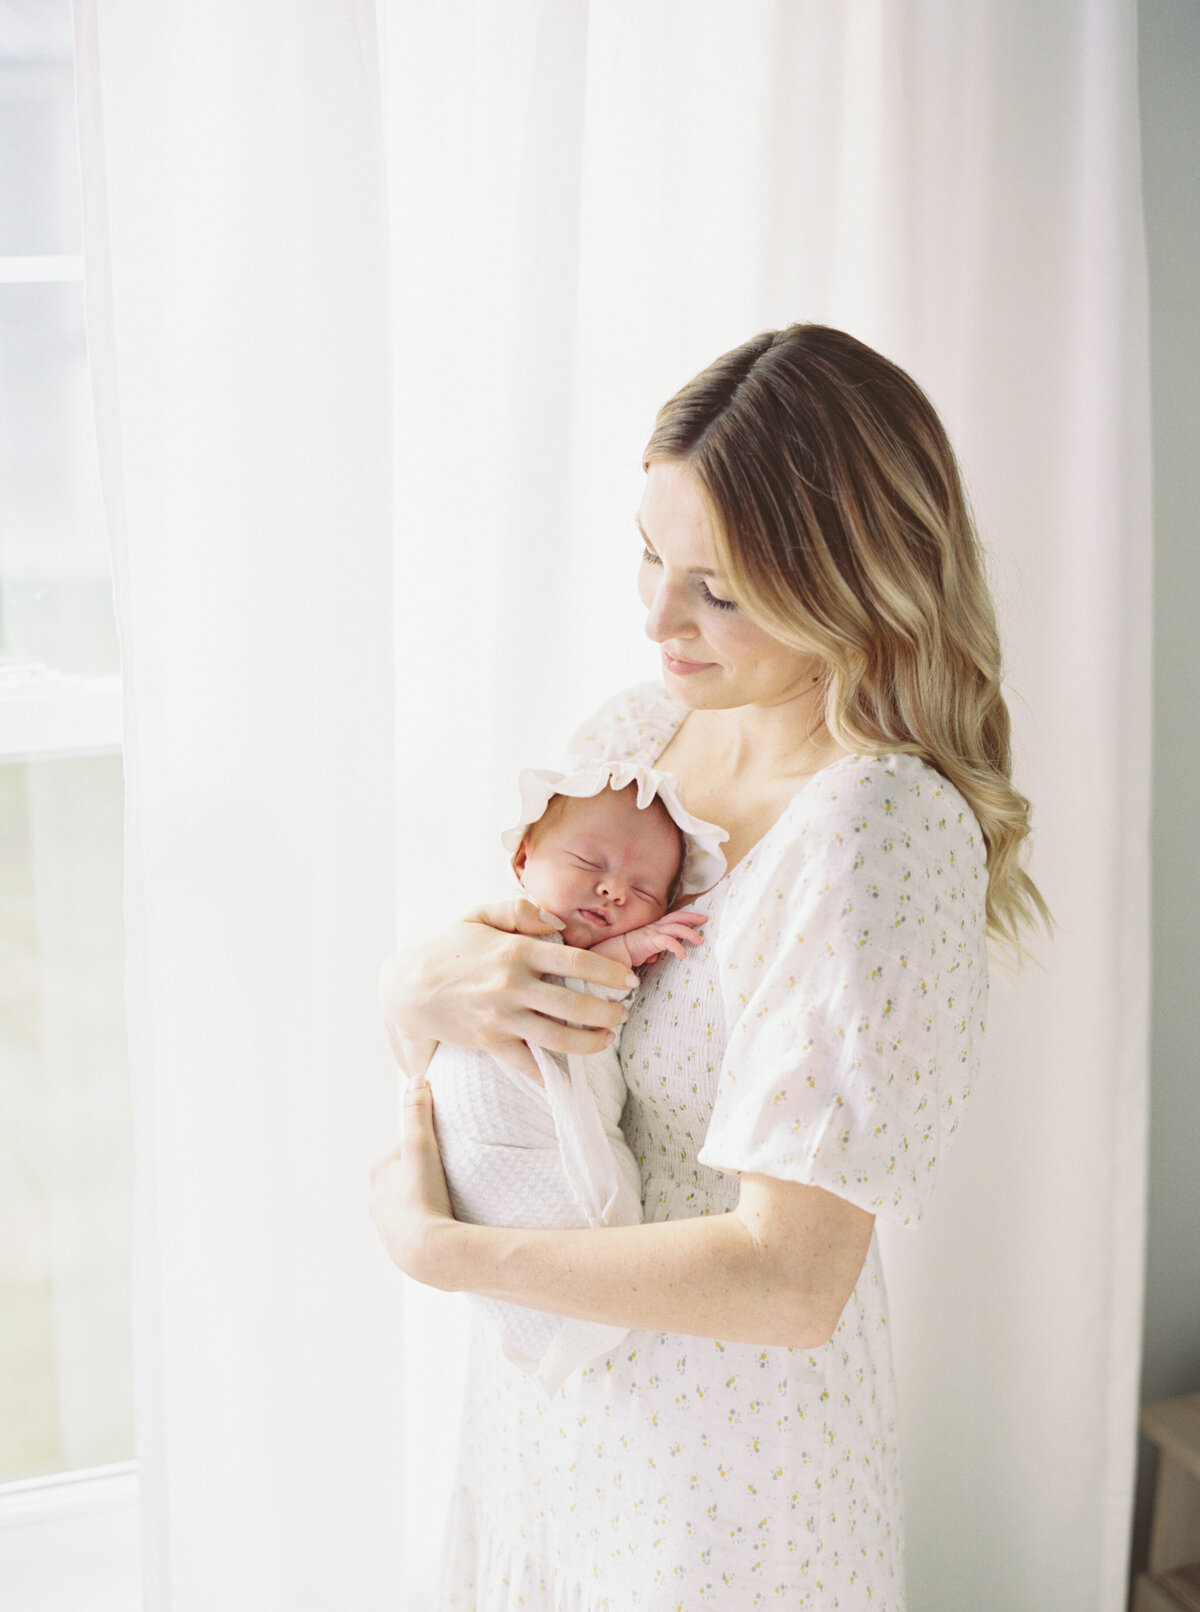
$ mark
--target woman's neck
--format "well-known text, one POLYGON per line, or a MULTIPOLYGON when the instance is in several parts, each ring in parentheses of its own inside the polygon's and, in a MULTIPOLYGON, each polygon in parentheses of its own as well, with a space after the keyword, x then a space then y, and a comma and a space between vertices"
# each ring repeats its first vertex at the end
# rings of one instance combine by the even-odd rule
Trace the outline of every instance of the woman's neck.
POLYGON ((705 747, 724 776, 737 778, 744 784, 780 785, 803 780, 847 753, 826 731, 818 701, 812 697, 773 706, 751 706, 693 713, 689 720, 701 728, 705 747))

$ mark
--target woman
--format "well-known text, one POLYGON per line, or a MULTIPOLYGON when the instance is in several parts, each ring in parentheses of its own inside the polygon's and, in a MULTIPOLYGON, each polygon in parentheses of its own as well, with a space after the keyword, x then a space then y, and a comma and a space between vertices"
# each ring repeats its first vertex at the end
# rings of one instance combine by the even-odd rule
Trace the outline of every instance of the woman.
MULTIPOLYGON (((418 1280, 631 1329, 623 1345, 544 1406, 483 1337, 474 1346, 444 1605, 619 1612, 626 1608, 904 1607, 902 1513, 885 1299, 874 1218, 918 1221, 980 1059, 989 936, 1020 951, 1019 927, 1047 910, 1018 860, 1030 808, 1010 783, 1009 728, 991 600, 953 455, 931 405, 907 375, 844 333, 804 324, 757 337, 711 365, 662 409, 645 455, 640 588, 649 636, 662 646, 663 682, 620 694, 575 739, 575 756, 629 755, 676 773, 687 809, 728 829, 728 875, 692 905, 710 915, 703 946, 649 970, 632 1005, 620 1052, 630 1094, 622 1124, 643 1172, 644 1225, 595 1231, 519 1231, 459 1225, 450 1217, 425 1090, 408 1093, 402 1146, 375 1171, 373 1209, 393 1259, 418 1280)), ((546 977, 568 975, 620 987, 618 971, 585 953, 546 944, 531 908, 482 911, 384 970, 384 1002, 396 1046, 411 1071, 439 1038, 468 1042, 528 1068, 526 1041, 579 1053, 601 1046, 617 1012, 546 977)))

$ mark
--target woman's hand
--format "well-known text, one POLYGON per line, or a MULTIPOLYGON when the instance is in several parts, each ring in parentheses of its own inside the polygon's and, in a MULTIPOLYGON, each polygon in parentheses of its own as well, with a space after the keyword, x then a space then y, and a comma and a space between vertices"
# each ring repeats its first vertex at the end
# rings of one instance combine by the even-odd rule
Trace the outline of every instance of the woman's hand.
POLYGON ((446 1231, 455 1224, 433 1124, 430 1086, 423 1083, 409 1085, 402 1103, 402 1136, 400 1144, 372 1168, 370 1206, 378 1231, 391 1260, 410 1277, 434 1287, 448 1286, 446 1231))
POLYGON ((623 965, 589 952, 541 939, 558 928, 529 901, 520 899, 484 907, 384 965, 380 985, 381 1002, 394 1052, 410 1074, 422 1073, 438 1040, 492 1053, 508 1066, 538 1080, 540 1076, 526 1041, 551 1051, 582 1054, 600 1051, 625 1019, 622 1006, 545 979, 544 975, 578 979, 620 991, 638 983, 623 965))

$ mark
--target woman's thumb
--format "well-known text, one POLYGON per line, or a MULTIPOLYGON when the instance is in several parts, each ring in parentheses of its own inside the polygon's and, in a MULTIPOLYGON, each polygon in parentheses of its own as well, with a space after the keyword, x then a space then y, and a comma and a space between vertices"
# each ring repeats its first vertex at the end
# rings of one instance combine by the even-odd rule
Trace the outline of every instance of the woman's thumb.
POLYGON ((533 935, 543 935, 549 932, 557 932, 565 927, 562 922, 523 896, 514 900, 499 902, 479 908, 468 916, 471 921, 481 922, 505 932, 533 935))

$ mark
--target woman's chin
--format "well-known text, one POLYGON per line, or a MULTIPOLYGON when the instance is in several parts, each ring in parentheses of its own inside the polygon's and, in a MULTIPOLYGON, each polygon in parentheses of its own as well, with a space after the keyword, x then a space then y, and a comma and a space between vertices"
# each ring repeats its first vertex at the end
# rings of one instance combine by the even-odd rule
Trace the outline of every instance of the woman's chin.
POLYGON ((696 710, 722 708, 730 703, 722 697, 720 688, 715 679, 701 679, 672 675, 664 669, 663 680, 668 696, 680 704, 696 710))

